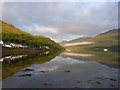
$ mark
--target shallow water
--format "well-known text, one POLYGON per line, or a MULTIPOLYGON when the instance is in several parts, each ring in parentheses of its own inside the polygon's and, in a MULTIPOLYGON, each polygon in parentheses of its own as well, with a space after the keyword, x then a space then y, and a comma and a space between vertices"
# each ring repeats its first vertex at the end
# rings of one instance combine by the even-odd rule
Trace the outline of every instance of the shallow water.
MULTIPOLYGON (((83 54, 79 53, 80 54, 75 54, 75 53, 70 56, 72 54, 68 54, 68 51, 66 56, 66 52, 58 56, 44 63, 40 64, 35 63, 27 67, 23 68, 17 72, 16 72, 12 75, 4 79, 3 80, 3 88, 114 88, 118 87, 118 68, 111 67, 107 65, 99 63, 93 60, 86 58, 86 56, 90 57, 91 53, 90 55, 86 54, 87 55, 83 54), (75 56, 77 55, 81 55, 79 57, 75 56), (74 57, 71 57, 73 56, 74 54, 74 57), (84 56, 81 56, 82 55, 84 56), (76 57, 78 58, 75 58, 76 57)), ((47 56, 46 57, 47 59, 47 56)))

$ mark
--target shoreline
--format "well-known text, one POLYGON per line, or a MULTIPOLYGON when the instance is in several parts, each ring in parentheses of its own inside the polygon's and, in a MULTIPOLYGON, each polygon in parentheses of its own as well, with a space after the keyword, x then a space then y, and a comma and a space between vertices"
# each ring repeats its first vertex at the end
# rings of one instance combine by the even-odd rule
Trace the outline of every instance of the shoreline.
POLYGON ((11 54, 29 54, 38 53, 42 53, 47 51, 51 51, 49 49, 41 48, 42 49, 36 48, 2 48, 2 52, 1 52, 3 57, 4 56, 11 54))

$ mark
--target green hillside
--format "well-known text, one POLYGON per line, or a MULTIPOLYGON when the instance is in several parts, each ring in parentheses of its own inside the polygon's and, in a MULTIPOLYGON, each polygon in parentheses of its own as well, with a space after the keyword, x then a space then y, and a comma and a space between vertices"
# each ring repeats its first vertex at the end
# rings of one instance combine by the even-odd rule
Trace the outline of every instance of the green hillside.
POLYGON ((69 43, 74 43, 84 41, 90 39, 92 37, 83 37, 75 39, 68 41, 62 41, 58 43, 62 45, 69 43))
POLYGON ((71 50, 71 52, 88 53, 93 54, 93 56, 89 57, 85 57, 88 59, 93 60, 102 64, 103 64, 113 67, 120 67, 119 60, 118 53, 120 50, 119 43, 118 45, 119 39, 118 39, 120 35, 120 34, 118 29, 113 29, 115 30, 110 30, 106 32, 96 36, 87 40, 84 41, 94 42, 94 44, 89 45, 75 46, 71 46, 66 48, 71 50), (108 51, 106 52, 104 52, 104 49, 108 49, 108 51))
POLYGON ((84 41, 90 39, 92 37, 83 37, 75 39, 69 41, 68 43, 74 43, 84 41))
POLYGON ((118 35, 120 36, 120 34, 118 34, 118 33, 118 29, 113 29, 115 30, 110 30, 106 32, 96 36, 87 40, 84 41, 94 42, 94 44, 90 45, 80 46, 76 46, 66 47, 72 50, 74 52, 85 52, 88 51, 86 52, 91 51, 103 51, 104 48, 106 48, 110 51, 115 52, 117 52, 119 48, 118 47, 118 43, 119 39, 118 41, 118 35))
POLYGON ((105 47, 111 50, 112 51, 116 51, 115 47, 116 49, 118 45, 118 37, 119 33, 118 35, 118 29, 113 29, 115 30, 110 30, 106 32, 96 36, 97 37, 92 38, 86 41, 91 41, 96 43, 92 46, 97 47, 102 47, 100 48, 104 47, 105 49, 105 47))
POLYGON ((10 24, 8 24, 2 21, 0 21, 0 24, 1 22, 0 28, 2 28, 2 38, 3 42, 11 42, 21 44, 25 44, 30 48, 39 48, 41 45, 41 47, 46 46, 50 47, 51 50, 59 50, 64 49, 64 48, 52 40, 46 37, 40 36, 35 36, 20 30, 12 25, 10 24))

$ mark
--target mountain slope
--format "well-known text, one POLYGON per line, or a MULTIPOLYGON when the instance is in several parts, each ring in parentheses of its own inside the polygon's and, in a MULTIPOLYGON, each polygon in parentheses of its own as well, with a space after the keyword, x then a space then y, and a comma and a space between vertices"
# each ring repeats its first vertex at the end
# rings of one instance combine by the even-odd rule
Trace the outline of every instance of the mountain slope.
POLYGON ((80 38, 75 39, 68 41, 62 41, 58 43, 62 45, 69 43, 73 43, 82 42, 82 41, 90 39, 92 37, 82 37, 80 38))
POLYGON ((0 28, 2 28, 2 38, 3 42, 11 42, 21 44, 25 44, 29 46, 27 47, 34 48, 39 48, 41 45, 41 47, 46 46, 50 47, 50 49, 54 50, 65 49, 63 47, 56 43, 52 40, 46 37, 40 36, 35 36, 33 35, 20 30, 12 25, 10 24, 8 24, 2 21, 0 21, 1 25, 0 24, 0 28))
MULTIPOLYGON (((111 67, 120 67, 120 64, 118 63, 119 61, 118 52, 120 51, 120 47, 117 46, 119 46, 118 42, 120 41, 118 38, 120 37, 120 34, 118 29, 113 29, 115 30, 111 30, 96 36, 87 40, 84 41, 87 42, 94 42, 94 44, 88 45, 83 45, 75 46, 65 47, 69 50, 71 50, 71 52, 82 53, 87 53, 92 54, 94 55, 90 57, 86 57, 86 58, 100 63, 103 64, 107 65, 111 67), (104 51, 104 49, 108 49, 108 51, 104 51)), ((80 58, 79 56, 78 58, 80 58)))
POLYGON ((74 43, 84 41, 90 39, 92 37, 83 37, 75 39, 69 41, 68 43, 74 43))
POLYGON ((111 30, 96 36, 87 40, 84 41, 89 42, 93 42, 95 43, 90 45, 84 46, 75 46, 67 47, 70 49, 75 52, 79 52, 92 51, 92 50, 95 51, 103 51, 104 47, 105 48, 109 49, 109 51, 113 51, 117 52, 118 50, 118 43, 119 39, 118 41, 118 36, 119 34, 120 35, 119 33, 118 35, 118 30, 119 29, 113 29, 115 30, 111 30))
POLYGON ((57 42, 62 45, 68 43, 68 41, 60 41, 62 42, 57 42))

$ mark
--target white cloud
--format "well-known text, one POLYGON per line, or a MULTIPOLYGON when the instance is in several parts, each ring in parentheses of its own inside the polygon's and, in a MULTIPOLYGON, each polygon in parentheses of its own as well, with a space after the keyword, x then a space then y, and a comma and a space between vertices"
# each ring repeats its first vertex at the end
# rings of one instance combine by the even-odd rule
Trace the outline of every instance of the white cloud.
POLYGON ((42 33, 53 34, 58 34, 58 31, 52 28, 38 28, 33 31, 37 34, 41 33, 40 34, 42 33))
POLYGON ((68 3, 50 2, 46 3, 42 2, 33 3, 35 2, 28 3, 22 2, 24 3, 16 3, 12 2, 10 3, 5 3, 5 5, 3 8, 3 20, 7 22, 8 23, 15 25, 16 27, 21 29, 32 34, 42 35, 45 36, 55 39, 55 40, 72 39, 82 35, 85 36, 85 35, 89 35, 93 36, 102 32, 112 29, 117 28, 117 24, 118 18, 117 19, 118 11, 117 2, 93 2, 80 2, 76 3, 74 2, 68 3))

